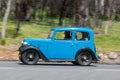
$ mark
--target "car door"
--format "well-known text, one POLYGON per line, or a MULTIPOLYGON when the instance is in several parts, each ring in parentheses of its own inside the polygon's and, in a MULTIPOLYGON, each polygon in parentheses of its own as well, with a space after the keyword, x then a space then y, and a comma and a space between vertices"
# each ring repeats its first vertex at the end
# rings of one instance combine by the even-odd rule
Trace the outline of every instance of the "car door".
POLYGON ((75 56, 78 51, 79 50, 84 48, 88 48, 91 47, 91 43, 90 45, 91 41, 90 43, 90 37, 88 33, 86 32, 77 31, 76 33, 75 31, 75 35, 74 48, 74 55, 75 53, 75 56))
MULTIPOLYGON (((73 53, 73 46, 72 37, 70 38, 65 39, 66 35, 65 37, 65 32, 63 31, 58 32, 60 31, 56 32, 56 34, 54 40, 51 42, 50 43, 48 47, 48 50, 50 55, 50 59, 64 59, 68 60, 72 59, 73 53)), ((72 36, 71 33, 70 35, 72 36)))

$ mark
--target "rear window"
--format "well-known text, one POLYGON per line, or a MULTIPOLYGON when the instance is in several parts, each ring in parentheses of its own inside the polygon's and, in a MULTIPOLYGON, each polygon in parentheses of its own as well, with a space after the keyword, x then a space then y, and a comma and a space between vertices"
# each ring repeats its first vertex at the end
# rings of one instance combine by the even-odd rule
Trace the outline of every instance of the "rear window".
POLYGON ((87 41, 90 40, 89 33, 85 32, 76 32, 76 37, 75 35, 77 41, 78 40, 83 40, 87 41))

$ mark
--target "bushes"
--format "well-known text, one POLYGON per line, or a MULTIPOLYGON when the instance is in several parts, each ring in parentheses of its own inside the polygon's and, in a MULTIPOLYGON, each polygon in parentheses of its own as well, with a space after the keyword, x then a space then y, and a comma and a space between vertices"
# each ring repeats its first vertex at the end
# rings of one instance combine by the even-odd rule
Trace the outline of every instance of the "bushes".
POLYGON ((115 16, 115 20, 118 21, 120 21, 120 14, 116 14, 115 16))
POLYGON ((0 42, 1 45, 5 45, 6 43, 6 39, 1 39, 0 42))

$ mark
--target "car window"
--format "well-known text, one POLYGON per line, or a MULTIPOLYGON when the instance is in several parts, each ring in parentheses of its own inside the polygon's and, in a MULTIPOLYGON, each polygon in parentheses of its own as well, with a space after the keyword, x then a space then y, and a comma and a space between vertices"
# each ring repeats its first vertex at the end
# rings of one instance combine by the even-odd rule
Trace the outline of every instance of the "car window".
POLYGON ((69 31, 59 31, 61 32, 56 32, 56 34, 55 39, 58 40, 71 40, 71 32, 69 31))
POLYGON ((83 40, 88 41, 90 39, 89 34, 90 33, 84 32, 76 32, 76 40, 83 40))

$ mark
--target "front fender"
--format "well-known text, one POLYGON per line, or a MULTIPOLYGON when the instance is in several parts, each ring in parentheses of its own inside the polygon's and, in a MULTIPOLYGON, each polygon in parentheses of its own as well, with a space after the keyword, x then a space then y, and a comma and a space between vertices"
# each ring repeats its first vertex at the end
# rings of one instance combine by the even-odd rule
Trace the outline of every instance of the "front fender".
POLYGON ((33 46, 27 45, 21 45, 19 49, 18 48, 19 54, 23 54, 24 52, 31 49, 37 51, 39 55, 40 58, 46 61, 48 61, 48 60, 43 54, 40 50, 33 46))
POLYGON ((32 46, 26 45, 21 45, 18 51, 19 51, 20 55, 21 54, 27 50, 29 49, 33 49, 38 51, 38 49, 32 46))

